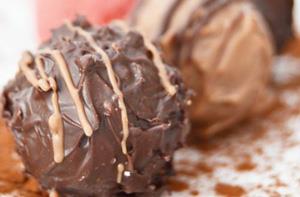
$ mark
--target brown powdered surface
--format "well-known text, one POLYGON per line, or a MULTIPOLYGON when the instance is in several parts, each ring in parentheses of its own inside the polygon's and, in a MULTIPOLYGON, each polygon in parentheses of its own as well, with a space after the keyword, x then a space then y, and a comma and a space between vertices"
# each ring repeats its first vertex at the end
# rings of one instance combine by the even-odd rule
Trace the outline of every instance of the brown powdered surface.
POLYGON ((186 182, 178 180, 173 179, 169 179, 168 182, 168 190, 178 192, 184 191, 189 189, 189 186, 186 182))
POLYGON ((245 161, 236 166, 236 170, 241 171, 250 171, 255 169, 256 168, 256 164, 255 164, 250 161, 245 161))
POLYGON ((243 188, 239 186, 231 185, 223 183, 219 183, 215 186, 215 190, 217 194, 222 195, 228 197, 239 197, 245 194, 246 193, 244 189, 243 188))
POLYGON ((300 40, 291 39, 284 48, 283 52, 287 54, 292 55, 298 57, 300 57, 300 40))
MULTIPOLYGON (((258 196, 269 196, 273 197, 286 196, 298 196, 300 185, 300 157, 298 157, 300 149, 300 58, 285 55, 278 57, 274 60, 273 72, 274 76, 273 85, 277 99, 275 105, 269 112, 265 114, 246 121, 227 131, 211 139, 200 139, 190 134, 188 141, 188 147, 180 150, 175 154, 174 164, 176 175, 173 179, 177 180, 184 181, 189 185, 190 190, 186 191, 174 191, 163 196, 169 197, 192 196, 191 191, 196 190, 203 196, 243 196, 247 197, 258 196)), ((290 44, 287 50, 290 50, 292 55, 300 57, 300 40, 290 44)))
POLYGON ((193 196, 200 196, 200 193, 196 190, 192 190, 191 192, 190 190, 190 194, 193 196))
POLYGON ((195 167, 198 172, 199 174, 199 172, 202 173, 212 173, 214 170, 212 166, 208 166, 207 164, 203 162, 200 162, 196 164, 195 167))

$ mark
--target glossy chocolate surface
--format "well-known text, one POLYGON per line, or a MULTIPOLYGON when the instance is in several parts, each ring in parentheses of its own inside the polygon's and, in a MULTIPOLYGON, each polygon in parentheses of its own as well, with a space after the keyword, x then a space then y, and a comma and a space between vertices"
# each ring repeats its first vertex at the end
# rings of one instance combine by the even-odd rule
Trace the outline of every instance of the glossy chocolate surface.
MULTIPOLYGON (((115 24, 97 28, 91 27, 89 23, 81 18, 71 24, 89 33, 100 48, 104 50, 110 61, 127 109, 129 136, 126 142, 128 155, 124 154, 120 145, 123 136, 119 100, 112 88, 103 59, 83 36, 64 25, 53 31, 53 37, 41 46, 39 50, 34 56, 41 55, 45 71, 48 76, 54 78, 57 84, 58 100, 63 122, 64 136, 64 157, 62 163, 57 163, 53 159, 52 135, 47 121, 53 112, 52 91, 43 91, 32 86, 20 70, 16 76, 4 89, 4 115, 7 119, 16 139, 17 149, 23 160, 27 172, 37 178, 43 187, 47 189, 56 189, 63 196, 154 196, 159 195, 166 176, 172 172, 172 157, 174 150, 182 146, 188 127, 185 109, 186 101, 186 93, 179 75, 173 67, 165 66, 170 82, 175 86, 177 91, 174 95, 169 95, 162 85, 158 71, 153 62, 153 55, 145 46, 143 37, 139 33, 131 31, 127 32, 115 24), (84 134, 72 97, 55 59, 49 54, 40 52, 46 50, 58 50, 63 56, 74 83, 79 92, 87 118, 93 130, 91 138, 84 134), (118 164, 124 165, 120 183, 116 181, 119 171, 118 164)), ((29 66, 35 73, 40 78, 36 65, 33 61, 29 66)))

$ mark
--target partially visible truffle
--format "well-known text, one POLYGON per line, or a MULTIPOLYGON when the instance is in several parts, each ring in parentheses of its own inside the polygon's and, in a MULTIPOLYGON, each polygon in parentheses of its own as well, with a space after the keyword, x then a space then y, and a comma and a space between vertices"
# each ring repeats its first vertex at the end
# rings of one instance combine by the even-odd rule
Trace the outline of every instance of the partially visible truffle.
POLYGON ((167 62, 178 67, 183 72, 183 77, 189 87, 194 90, 195 94, 190 112, 190 116, 195 124, 199 124, 202 129, 198 129, 200 135, 210 136, 229 128, 240 121, 264 111, 272 99, 272 94, 270 90, 270 69, 274 48, 271 35, 262 17, 252 3, 248 1, 214 0, 207 1, 199 0, 164 0, 140 1, 129 22, 137 28, 145 32, 152 39, 161 45, 167 62))
POLYGON ((250 0, 254 3, 265 18, 273 34, 274 40, 276 44, 277 50, 280 50, 284 45, 293 35, 292 27, 293 21, 292 22, 293 14, 293 6, 294 0, 250 0))
POLYGON ((55 30, 51 39, 40 47, 36 53, 25 52, 20 62, 20 69, 15 78, 4 89, 4 113, 15 136, 18 152, 21 156, 26 167, 26 171, 37 179, 45 189, 55 189, 62 196, 95 196, 99 197, 116 196, 158 196, 163 186, 166 176, 172 172, 172 159, 173 153, 177 148, 181 147, 188 129, 188 123, 185 110, 186 102, 186 94, 181 78, 176 70, 162 63, 159 53, 151 43, 139 33, 128 29, 123 25, 115 23, 99 28, 93 27, 83 19, 79 19, 73 23, 67 23, 55 30))

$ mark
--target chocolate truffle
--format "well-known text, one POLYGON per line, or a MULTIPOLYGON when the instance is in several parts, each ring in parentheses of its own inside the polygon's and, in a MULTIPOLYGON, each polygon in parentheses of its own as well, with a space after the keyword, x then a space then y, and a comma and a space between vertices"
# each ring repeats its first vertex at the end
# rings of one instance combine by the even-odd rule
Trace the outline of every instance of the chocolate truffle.
POLYGON ((199 0, 195 1, 167 0, 151 0, 149 1, 142 1, 137 6, 130 20, 131 24, 142 31, 146 32, 149 37, 161 45, 166 62, 179 67, 187 84, 195 93, 193 100, 193 105, 190 110, 190 116, 194 123, 198 124, 201 129, 196 129, 200 135, 209 136, 232 126, 241 120, 263 111, 271 99, 271 94, 269 89, 270 69, 273 52, 273 43, 267 27, 261 16, 252 3, 245 1, 215 0, 205 1, 199 0), (155 7, 155 14, 152 13, 155 7))
POLYGON ((132 31, 120 23, 115 23, 102 27, 93 27, 84 19, 78 19, 72 23, 68 22, 54 31, 51 39, 42 45, 36 53, 25 52, 19 63, 20 69, 15 78, 5 88, 3 93, 4 101, 4 114, 15 136, 18 152, 22 158, 28 173, 36 178, 45 189, 54 189, 62 196, 95 196, 99 197, 118 196, 155 196, 159 194, 166 178, 172 171, 171 163, 173 153, 177 148, 181 147, 188 129, 185 107, 187 102, 186 92, 181 79, 176 69, 163 64, 159 53, 149 40, 136 31, 132 31))
POLYGON ((254 3, 265 18, 273 34, 273 37, 278 51, 279 50, 280 50, 287 41, 293 36, 292 27, 293 20, 292 22, 293 6, 293 0, 250 0, 254 3))

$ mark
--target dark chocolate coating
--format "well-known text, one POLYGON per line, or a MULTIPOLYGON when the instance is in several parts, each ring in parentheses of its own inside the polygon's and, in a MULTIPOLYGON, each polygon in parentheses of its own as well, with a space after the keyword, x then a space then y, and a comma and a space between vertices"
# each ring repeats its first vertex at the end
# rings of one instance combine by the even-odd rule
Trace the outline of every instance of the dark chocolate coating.
POLYGON ((252 0, 257 7, 265 18, 273 34, 275 43, 277 48, 277 50, 279 50, 283 47, 287 40, 291 38, 293 34, 292 29, 292 18, 293 0, 252 0))
MULTIPOLYGON (((100 55, 95 52, 88 43, 85 38, 71 31, 64 25, 53 31, 53 37, 40 48, 60 49, 67 63, 74 82, 79 88, 88 119, 94 131, 93 135, 89 138, 83 132, 73 103, 70 94, 55 62, 50 55, 42 55, 47 75, 54 77, 58 85, 59 102, 63 116, 64 128, 65 157, 62 163, 54 163, 51 136, 48 126, 48 119, 54 110, 51 104, 51 92, 43 92, 33 87, 25 78, 22 72, 17 73, 16 78, 6 86, 3 93, 4 101, 4 115, 8 120, 8 124, 14 133, 17 144, 17 150, 22 158, 28 173, 38 179, 42 186, 47 189, 56 189, 61 196, 95 196, 99 197, 122 196, 155 196, 159 195, 165 179, 172 171, 172 155, 177 148, 181 147, 188 129, 188 123, 185 110, 186 94, 182 81, 177 71, 173 68, 166 66, 170 80, 177 88, 177 93, 170 97, 161 84, 158 72, 152 60, 152 54, 144 45, 143 38, 139 33, 131 31, 126 33, 118 26, 113 24, 98 28, 92 27, 84 20, 76 20, 73 25, 79 26, 91 33, 99 46, 108 54, 119 83, 120 88, 123 93, 128 114, 130 135, 127 141, 127 148, 133 164, 133 171, 130 172, 130 176, 123 176, 121 184, 116 183, 117 171, 117 165, 121 163, 125 164, 125 170, 129 171, 128 160, 121 150, 120 142, 122 138, 122 130, 120 110, 118 106, 117 98, 114 94, 108 78, 107 72, 100 55)), ((32 64, 32 68, 36 70, 36 65, 32 64)))

